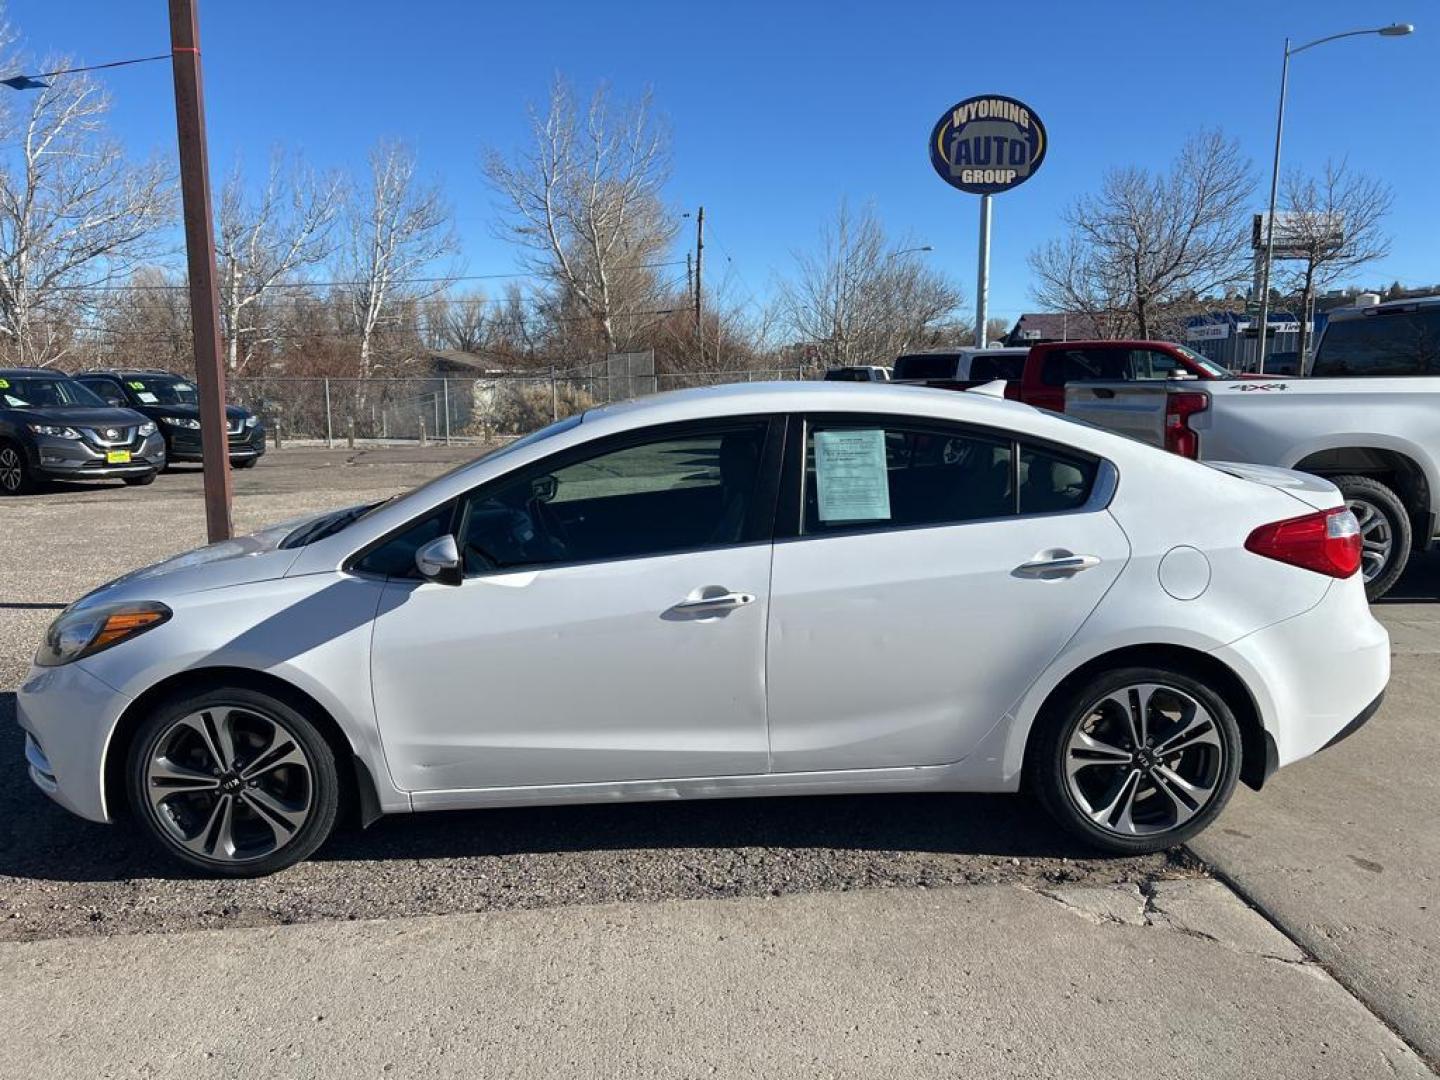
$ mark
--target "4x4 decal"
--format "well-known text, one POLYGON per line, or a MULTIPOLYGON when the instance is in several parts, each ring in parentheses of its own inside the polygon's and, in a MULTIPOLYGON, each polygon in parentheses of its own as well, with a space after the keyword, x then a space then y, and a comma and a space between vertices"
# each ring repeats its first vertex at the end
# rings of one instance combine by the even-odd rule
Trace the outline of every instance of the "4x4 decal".
POLYGON ((1288 384, 1281 382, 1243 381, 1230 386, 1229 390, 1242 392, 1259 391, 1283 391, 1288 389, 1288 384))

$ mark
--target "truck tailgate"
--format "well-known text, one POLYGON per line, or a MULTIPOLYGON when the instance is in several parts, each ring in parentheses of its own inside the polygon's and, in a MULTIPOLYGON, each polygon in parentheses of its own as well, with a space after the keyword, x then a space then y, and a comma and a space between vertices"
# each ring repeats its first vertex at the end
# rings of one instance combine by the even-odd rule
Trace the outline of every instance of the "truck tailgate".
POLYGON ((1126 381, 1069 383, 1065 389, 1065 414, 1074 418, 1163 449, 1168 391, 1179 385, 1187 389, 1198 388, 1198 380, 1178 380, 1174 381, 1126 381))

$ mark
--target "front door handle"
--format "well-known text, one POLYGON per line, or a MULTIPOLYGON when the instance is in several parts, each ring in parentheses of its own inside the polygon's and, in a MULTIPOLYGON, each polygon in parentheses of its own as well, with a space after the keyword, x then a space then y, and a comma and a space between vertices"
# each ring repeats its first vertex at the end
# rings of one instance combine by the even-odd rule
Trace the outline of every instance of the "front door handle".
POLYGON ((1098 565, 1101 560, 1094 555, 1078 555, 1066 553, 1056 555, 1027 562, 1015 568, 1013 572, 1016 576, 1040 579, 1067 577, 1098 565))
POLYGON ((701 595, 691 597, 672 606, 672 611, 687 614, 719 613, 753 603, 756 598, 753 594, 731 591, 702 591, 701 595))

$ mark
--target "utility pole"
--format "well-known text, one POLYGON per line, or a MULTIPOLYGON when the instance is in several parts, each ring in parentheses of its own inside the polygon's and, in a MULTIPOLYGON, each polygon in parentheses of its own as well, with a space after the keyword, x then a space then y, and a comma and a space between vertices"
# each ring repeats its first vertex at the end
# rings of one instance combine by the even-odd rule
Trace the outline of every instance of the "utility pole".
POLYGON ((228 540, 233 535, 231 514, 232 488, 228 455, 228 435, 225 408, 225 373, 222 365, 212 206, 209 183, 196 0, 169 0, 179 160, 203 459, 205 509, 209 542, 228 540))
POLYGON ((694 285, 694 317, 696 338, 701 360, 703 360, 703 332, 702 319, 704 224, 704 207, 700 206, 697 213, 696 224, 696 239, 694 285))

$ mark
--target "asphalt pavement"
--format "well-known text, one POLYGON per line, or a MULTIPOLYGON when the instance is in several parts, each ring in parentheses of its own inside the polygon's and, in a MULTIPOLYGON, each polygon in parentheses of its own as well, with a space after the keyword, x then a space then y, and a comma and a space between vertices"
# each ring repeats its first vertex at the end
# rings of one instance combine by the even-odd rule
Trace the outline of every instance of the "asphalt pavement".
MULTIPOLYGON (((1244 791, 1191 852, 1131 860, 1102 858, 1066 840, 1021 797, 883 796, 511 810, 398 818, 340 835, 310 862, 262 882, 218 882, 181 875, 127 830, 79 823, 32 790, 23 775, 11 694, 47 621, 72 598, 125 570, 204 542, 198 469, 164 475, 151 488, 76 487, 0 504, 0 1013, 22 1038, 0 1062, 0 1076, 719 1075, 1412 1076, 1440 1060, 1436 882, 1440 875, 1435 703, 1440 696, 1440 556, 1420 560, 1377 614, 1390 627, 1397 655, 1390 695, 1378 717, 1346 743, 1278 774, 1259 796, 1244 791)), ((236 476, 236 523, 243 531, 318 508, 383 498, 479 453, 470 447, 338 450, 286 448, 236 476)))

